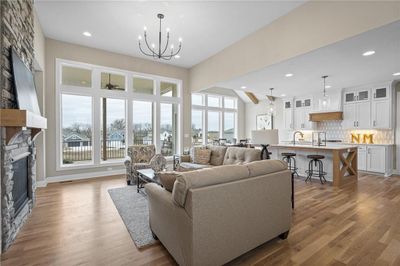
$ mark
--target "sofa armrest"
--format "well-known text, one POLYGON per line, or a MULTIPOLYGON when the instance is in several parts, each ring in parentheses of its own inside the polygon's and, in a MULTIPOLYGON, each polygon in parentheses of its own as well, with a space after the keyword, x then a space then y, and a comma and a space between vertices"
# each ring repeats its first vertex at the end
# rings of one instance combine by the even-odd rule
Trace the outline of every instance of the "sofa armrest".
POLYGON ((127 168, 129 166, 130 168, 132 160, 131 159, 129 156, 126 156, 124 159, 124 163, 127 168))

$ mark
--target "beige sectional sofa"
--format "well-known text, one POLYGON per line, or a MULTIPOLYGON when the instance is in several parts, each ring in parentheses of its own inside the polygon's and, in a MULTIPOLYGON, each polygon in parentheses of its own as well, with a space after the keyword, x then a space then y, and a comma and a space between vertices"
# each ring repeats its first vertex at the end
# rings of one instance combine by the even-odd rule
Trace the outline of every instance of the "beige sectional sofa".
POLYGON ((181 173, 177 177, 173 187, 172 193, 155 184, 149 184, 145 186, 148 197, 150 225, 153 232, 180 265, 221 265, 278 236, 286 239, 291 223, 291 173, 287 169, 286 163, 276 160, 263 160, 249 163, 244 165, 227 165, 181 173))
POLYGON ((180 156, 178 164, 174 163, 176 169, 182 171, 195 170, 213 167, 222 165, 243 164, 262 159, 261 158, 261 151, 257 149, 249 148, 232 147, 220 146, 215 146, 209 145, 203 148, 211 150, 210 160, 205 164, 200 164, 193 162, 193 149, 203 147, 194 147, 191 151, 191 155, 184 155, 180 156))

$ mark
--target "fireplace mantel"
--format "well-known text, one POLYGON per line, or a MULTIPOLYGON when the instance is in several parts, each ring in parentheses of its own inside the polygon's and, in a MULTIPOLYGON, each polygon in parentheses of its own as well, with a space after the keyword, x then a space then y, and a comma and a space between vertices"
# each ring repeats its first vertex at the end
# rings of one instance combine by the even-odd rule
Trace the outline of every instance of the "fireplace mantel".
POLYGON ((43 130, 47 128, 47 119, 41 116, 27 110, 13 109, 0 109, 0 127, 5 127, 6 131, 6 143, 8 144, 12 139, 19 131, 24 130, 31 129, 31 134, 32 140, 34 140, 39 133, 43 130))

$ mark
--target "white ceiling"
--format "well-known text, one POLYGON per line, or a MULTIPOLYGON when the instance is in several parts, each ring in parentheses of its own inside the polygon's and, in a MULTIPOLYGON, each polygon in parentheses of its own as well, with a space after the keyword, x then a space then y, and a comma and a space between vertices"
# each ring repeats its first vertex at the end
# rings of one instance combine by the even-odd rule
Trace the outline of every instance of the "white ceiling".
POLYGON ((261 99, 265 99, 265 95, 270 93, 269 88, 275 88, 274 95, 279 97, 282 93, 288 96, 309 95, 317 93, 322 93, 323 87, 323 81, 321 76, 328 75, 327 84, 332 86, 326 92, 343 88, 389 80, 400 79, 400 75, 396 77, 391 74, 396 72, 400 72, 400 21, 388 25, 362 34, 337 43, 285 61, 260 70, 241 77, 217 84, 216 86, 238 90, 241 90, 240 86, 247 86, 246 90, 254 92, 261 99), (366 57, 362 56, 362 53, 369 50, 377 51, 374 55, 366 57), (286 72, 295 74, 289 78, 285 77, 286 72))
POLYGON ((306 0, 292 1, 158 1, 137 1, 133 2, 123 1, 60 1, 36 0, 35 5, 45 35, 50 38, 128 55, 143 57, 138 48, 138 35, 143 34, 143 27, 147 25, 149 36, 157 44, 158 24, 156 13, 164 13, 163 30, 168 27, 171 29, 171 39, 178 41, 179 36, 183 38, 183 46, 180 59, 175 59, 163 62, 185 67, 190 67, 204 60, 244 37, 270 23, 277 18, 286 14, 302 4, 306 0), (86 30, 93 34, 89 39, 81 34, 86 30))

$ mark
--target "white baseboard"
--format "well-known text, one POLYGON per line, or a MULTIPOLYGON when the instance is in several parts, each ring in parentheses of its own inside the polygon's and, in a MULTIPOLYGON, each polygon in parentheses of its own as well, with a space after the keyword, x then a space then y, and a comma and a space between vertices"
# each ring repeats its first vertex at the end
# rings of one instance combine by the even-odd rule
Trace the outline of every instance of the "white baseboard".
POLYGON ((40 180, 42 181, 37 181, 36 183, 36 187, 46 187, 47 185, 47 181, 45 180, 40 180))
POLYGON ((85 179, 100 177, 124 174, 126 170, 124 169, 117 169, 119 170, 106 171, 96 172, 84 173, 80 174, 64 175, 49 177, 46 178, 46 183, 51 183, 69 181, 85 179))

